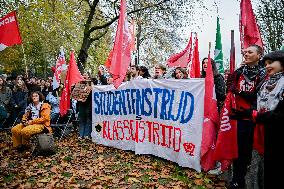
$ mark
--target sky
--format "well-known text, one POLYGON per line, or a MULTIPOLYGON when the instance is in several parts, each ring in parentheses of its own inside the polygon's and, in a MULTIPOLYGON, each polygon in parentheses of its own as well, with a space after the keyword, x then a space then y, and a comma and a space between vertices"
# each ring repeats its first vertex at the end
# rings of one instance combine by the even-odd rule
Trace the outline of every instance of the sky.
MULTIPOLYGON (((219 16, 220 20, 220 24, 222 45, 222 49, 224 60, 228 59, 228 61, 230 57, 231 35, 231 30, 234 30, 234 37, 236 52, 236 66, 240 65, 242 59, 241 54, 239 26, 240 2, 240 0, 203 0, 204 4, 208 10, 202 15, 202 22, 198 22, 194 25, 189 26, 187 32, 184 36, 189 36, 191 31, 194 30, 193 32, 197 32, 199 41, 199 51, 200 61, 205 57, 207 57, 209 48, 209 42, 211 42, 211 57, 214 57, 214 53, 216 33, 217 15, 219 16), (217 5, 218 7, 218 14, 217 13, 217 5), (196 27, 198 23, 199 27, 196 27)), ((254 7, 254 2, 252 1, 253 9, 254 7)))

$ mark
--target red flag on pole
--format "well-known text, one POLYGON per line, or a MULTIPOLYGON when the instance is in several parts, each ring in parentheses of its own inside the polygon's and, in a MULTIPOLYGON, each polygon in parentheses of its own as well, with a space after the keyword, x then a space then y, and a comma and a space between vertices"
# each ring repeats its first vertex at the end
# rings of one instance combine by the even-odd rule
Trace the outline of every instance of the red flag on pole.
POLYGON ((172 55, 167 61, 167 65, 170 67, 175 67, 173 66, 182 67, 187 67, 187 66, 190 61, 192 52, 192 32, 190 38, 190 39, 186 47, 182 52, 172 55))
POLYGON ((232 112, 232 108, 236 108, 235 99, 235 95, 231 92, 230 91, 227 95, 220 115, 221 119, 220 118, 221 123, 220 127, 218 131, 218 135, 216 143, 216 147, 214 153, 214 159, 219 161, 221 164, 221 170, 223 171, 228 170, 233 160, 237 158, 238 156, 237 135, 237 121, 235 120, 230 119, 229 116, 232 112))
POLYGON ((202 135, 201 152, 201 165, 204 170, 207 171, 215 168, 215 162, 216 162, 213 158, 213 154, 215 147, 217 129, 219 128, 219 116, 218 112, 216 96, 215 91, 214 80, 211 62, 210 54, 211 42, 209 45, 209 50, 207 67, 205 81, 205 91, 204 102, 206 102, 204 105, 204 114, 203 131, 202 135))
POLYGON ((131 51, 136 51, 135 38, 135 21, 132 17, 130 26, 131 40, 131 46, 130 44, 131 51))
POLYGON ((232 74, 235 70, 235 50, 234 35, 234 30, 231 30, 231 42, 230 57, 230 73, 232 74))
POLYGON ((263 43, 259 29, 259 28, 256 21, 255 16, 253 12, 252 5, 250 0, 241 0, 240 7, 240 31, 241 43, 242 49, 245 48, 247 48, 249 45, 254 44, 258 45, 263 48, 263 43))
POLYGON ((16 44, 21 44, 22 42, 21 38, 17 21, 16 16, 16 11, 13 11, 0 19, 0 51, 4 50, 6 47, 15 45, 16 44))
POLYGON ((110 73, 112 74, 114 86, 116 88, 118 88, 124 79, 129 65, 130 65, 131 59, 131 48, 130 50, 131 35, 129 29, 127 18, 126 7, 126 0, 121 0, 120 13, 115 40, 114 45, 113 52, 111 60, 110 73))
POLYGON ((192 61, 190 73, 190 78, 199 78, 201 77, 200 68, 199 54, 198 45, 198 39, 196 34, 195 40, 195 44, 194 48, 192 61))
POLYGON ((108 57, 106 61, 105 62, 105 67, 110 68, 111 64, 111 60, 113 55, 113 48, 110 52, 108 57))
POLYGON ((64 51, 62 46, 60 49, 60 53, 58 58, 56 62, 54 73, 53 82, 52 81, 53 90, 59 87, 60 81, 60 76, 63 69, 64 65, 66 65, 65 56, 64 51))
POLYGON ((64 88, 62 93, 59 106, 60 110, 60 115, 62 116, 66 114, 68 109, 70 109, 70 101, 71 89, 72 85, 84 80, 84 79, 80 72, 78 68, 75 59, 74 52, 72 49, 70 56, 70 61, 68 67, 67 73, 64 84, 64 88))

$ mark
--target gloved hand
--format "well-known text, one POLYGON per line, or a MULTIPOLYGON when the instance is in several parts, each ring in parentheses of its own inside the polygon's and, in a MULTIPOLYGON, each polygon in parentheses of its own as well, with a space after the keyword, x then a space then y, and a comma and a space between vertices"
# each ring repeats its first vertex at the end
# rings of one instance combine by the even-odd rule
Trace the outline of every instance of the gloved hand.
POLYGON ((241 110, 239 110, 232 108, 232 112, 230 116, 229 115, 230 119, 237 119, 235 120, 244 119, 248 119, 252 118, 252 114, 253 110, 251 109, 247 109, 241 108, 241 110))

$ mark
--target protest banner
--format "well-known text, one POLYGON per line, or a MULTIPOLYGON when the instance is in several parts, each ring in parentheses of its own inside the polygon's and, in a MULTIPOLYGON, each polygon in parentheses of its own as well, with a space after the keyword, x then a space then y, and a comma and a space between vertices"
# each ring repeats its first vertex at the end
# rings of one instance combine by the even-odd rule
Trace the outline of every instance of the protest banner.
POLYGON ((92 86, 86 83, 84 83, 80 82, 82 83, 77 83, 72 91, 71 96, 74 99, 78 101, 85 102, 87 98, 91 92, 92 90, 92 86))
POLYGON ((180 166, 192 168, 199 172, 201 171, 200 160, 200 151, 202 135, 204 108, 204 98, 205 88, 204 79, 177 80, 171 79, 162 80, 140 79, 124 83, 116 90, 113 85, 95 86, 92 92, 92 141, 96 143, 121 149, 135 151, 136 154, 151 154, 178 163, 180 166))

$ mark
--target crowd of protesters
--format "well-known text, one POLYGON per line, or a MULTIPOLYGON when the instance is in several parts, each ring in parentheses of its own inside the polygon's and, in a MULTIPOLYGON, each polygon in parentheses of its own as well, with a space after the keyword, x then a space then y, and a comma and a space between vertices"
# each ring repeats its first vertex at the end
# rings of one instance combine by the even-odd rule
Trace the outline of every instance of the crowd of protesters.
MULTIPOLYGON (((276 153, 273 147, 280 133, 277 133, 277 129, 284 119, 284 104, 283 100, 284 96, 284 51, 277 51, 264 55, 262 49, 256 45, 252 45, 243 51, 243 55, 244 61, 238 69, 233 73, 224 76, 218 72, 214 60, 211 60, 218 108, 219 113, 221 110, 227 93, 230 92, 236 96, 236 106, 230 118, 237 120, 237 130, 238 158, 233 161, 233 176, 229 188, 241 188, 245 186, 245 177, 247 173, 247 169, 251 162, 253 152, 256 156, 268 159, 276 165, 277 161, 273 160, 271 155, 276 153), (265 129, 265 142, 262 147, 256 148, 257 151, 252 151, 255 147, 254 139, 255 131, 265 129), (263 146, 265 146, 265 153, 263 147, 263 146)), ((17 118, 22 118, 28 105, 28 96, 33 95, 35 91, 41 92, 43 96, 43 101, 47 103, 51 106, 51 122, 55 122, 58 118, 59 114, 59 110, 60 90, 52 90, 51 83, 51 79, 47 80, 33 77, 27 78, 20 75, 12 80, 2 76, 0 78, 0 125, 1 129, 6 125, 14 126, 17 118)), ((148 68, 144 66, 131 65, 128 70, 124 82, 139 79, 166 79, 170 78, 179 79, 190 79, 186 68, 177 67, 169 70, 165 65, 156 63, 152 77, 148 68)), ((92 129, 91 112, 91 94, 86 101, 77 103, 75 110, 79 112, 79 138, 90 138, 92 129)), ((89 82, 89 85, 105 85, 112 84, 113 80, 108 70, 104 65, 99 66, 97 74, 95 78, 88 74, 84 74, 84 78, 89 82)), ((204 58, 202 62, 201 78, 205 78, 206 74, 208 58, 204 58)), ((257 184, 263 188, 263 180, 259 180, 257 184)), ((263 166, 263 163, 259 162, 255 166, 263 166)), ((270 170, 266 166, 264 170, 270 170)), ((18 125, 19 129, 23 127, 18 125)))

